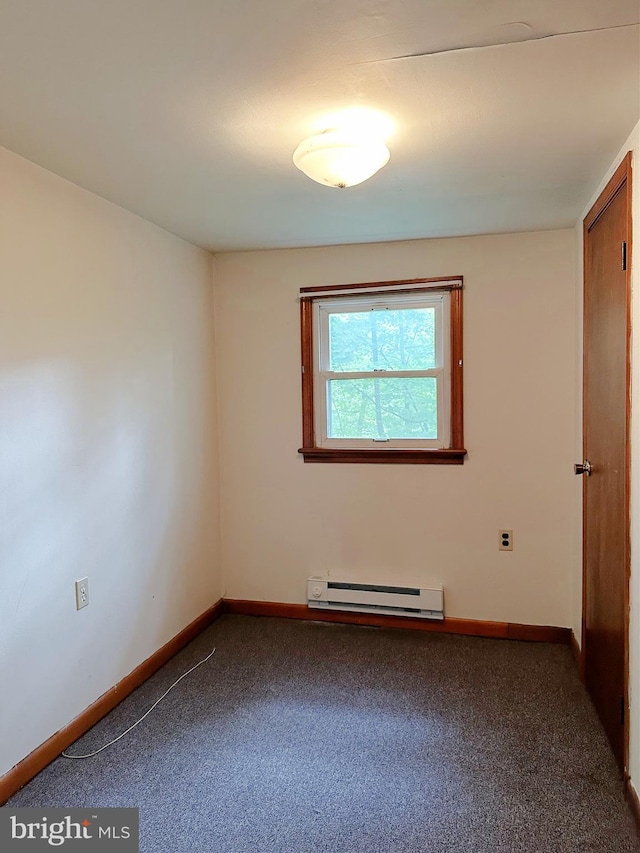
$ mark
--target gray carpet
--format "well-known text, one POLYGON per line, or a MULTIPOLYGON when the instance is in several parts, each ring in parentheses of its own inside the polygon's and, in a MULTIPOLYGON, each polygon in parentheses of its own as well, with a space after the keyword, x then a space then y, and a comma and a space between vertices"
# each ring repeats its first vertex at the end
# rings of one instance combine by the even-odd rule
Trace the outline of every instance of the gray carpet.
POLYGON ((224 616, 71 748, 71 752, 90 752, 134 722, 178 676, 216 646, 215 656, 180 684, 143 724, 113 747, 86 762, 58 759, 10 801, 8 806, 140 806, 142 853, 431 853, 618 853, 640 850, 609 747, 566 647, 262 618, 224 616))

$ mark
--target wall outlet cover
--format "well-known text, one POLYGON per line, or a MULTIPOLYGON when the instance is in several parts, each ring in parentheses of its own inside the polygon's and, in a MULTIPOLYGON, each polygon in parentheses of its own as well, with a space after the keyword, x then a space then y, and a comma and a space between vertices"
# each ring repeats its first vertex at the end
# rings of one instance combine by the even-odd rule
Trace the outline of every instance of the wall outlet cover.
POLYGON ((88 576, 75 582, 76 605, 76 609, 79 610, 89 605, 89 587, 88 576))
POLYGON ((508 551, 513 551, 513 530, 509 529, 503 529, 498 531, 499 539, 499 545, 498 543, 499 550, 508 551))

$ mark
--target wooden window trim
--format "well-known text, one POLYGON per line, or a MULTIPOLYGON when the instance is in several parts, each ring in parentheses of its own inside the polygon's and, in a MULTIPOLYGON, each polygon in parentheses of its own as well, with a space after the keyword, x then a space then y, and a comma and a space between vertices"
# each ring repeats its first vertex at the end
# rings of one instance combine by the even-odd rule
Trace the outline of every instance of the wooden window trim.
POLYGON ((462 465, 467 452, 464 448, 463 429, 463 367, 462 276, 444 278, 414 279, 350 285, 340 285, 333 287, 302 288, 300 292, 302 374, 302 411, 303 445, 298 451, 303 457, 305 462, 316 463, 430 464, 462 465), (313 303, 319 299, 332 298, 344 291, 358 291, 385 294, 408 292, 450 292, 451 375, 451 447, 443 449, 377 448, 326 448, 315 446, 313 303))

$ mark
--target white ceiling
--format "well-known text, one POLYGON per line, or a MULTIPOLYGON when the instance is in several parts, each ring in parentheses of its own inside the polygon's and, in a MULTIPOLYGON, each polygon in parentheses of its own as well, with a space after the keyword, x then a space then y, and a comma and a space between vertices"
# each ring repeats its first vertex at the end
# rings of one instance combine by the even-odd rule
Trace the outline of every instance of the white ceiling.
POLYGON ((316 245, 569 227, 574 225, 591 193, 640 115, 640 5, 634 0, 267 0, 0 0, 0 144, 197 244, 212 250, 316 245), (368 182, 342 191, 314 184, 292 165, 291 154, 302 138, 337 124, 335 114, 354 108, 378 111, 393 120, 390 164, 368 182))

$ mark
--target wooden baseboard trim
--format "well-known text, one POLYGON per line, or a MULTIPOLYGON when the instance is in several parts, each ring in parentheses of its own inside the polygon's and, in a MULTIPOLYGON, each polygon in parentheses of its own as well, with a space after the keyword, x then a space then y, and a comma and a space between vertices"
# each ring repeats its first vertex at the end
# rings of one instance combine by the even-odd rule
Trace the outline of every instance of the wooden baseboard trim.
POLYGON ((448 618, 440 622, 416 619, 408 617, 392 616, 313 609, 306 605, 244 600, 224 599, 223 608, 225 613, 254 616, 266 616, 317 621, 323 621, 389 628, 399 628, 432 632, 529 641, 570 644, 571 629, 562 627, 525 625, 514 623, 448 618))
POLYGON ((624 785, 625 797, 635 820, 639 835, 640 835, 640 799, 633 783, 627 775, 625 778, 624 785))
POLYGON ((223 602, 220 600, 197 618, 117 684, 105 693, 66 726, 56 733, 0 778, 0 805, 4 804, 8 799, 100 720, 165 664, 223 613, 223 602))

